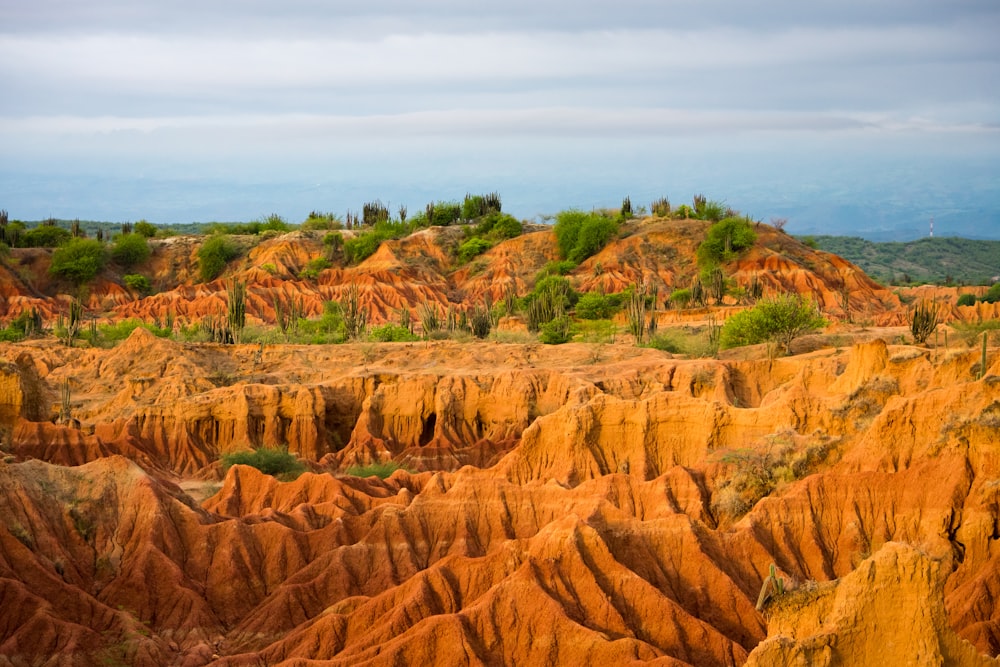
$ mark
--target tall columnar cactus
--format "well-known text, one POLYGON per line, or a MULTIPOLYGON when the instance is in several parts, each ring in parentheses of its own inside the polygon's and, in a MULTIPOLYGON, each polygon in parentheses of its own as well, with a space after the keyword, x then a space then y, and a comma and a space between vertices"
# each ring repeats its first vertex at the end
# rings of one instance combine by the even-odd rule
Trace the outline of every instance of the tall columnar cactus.
POLYGON ((646 287, 645 283, 639 283, 631 293, 626 304, 626 314, 628 325, 628 330, 635 338, 636 345, 641 345, 645 331, 646 299, 646 287))
POLYGON ((987 365, 987 347, 988 331, 984 331, 982 337, 980 366, 979 371, 978 378, 981 379, 985 376, 987 365))
POLYGON ((234 344, 240 344, 242 337, 243 330, 246 323, 246 283, 242 281, 233 279, 229 283, 227 289, 227 324, 234 344))
POLYGON ((924 344, 937 327, 939 313, 938 304, 924 300, 916 305, 910 314, 910 328, 916 344, 924 344))
POLYGON ((64 344, 71 347, 73 340, 78 336, 83 317, 83 307, 81 303, 74 298, 70 303, 68 321, 66 322, 64 344))
POLYGON ((360 290, 357 284, 352 283, 348 288, 347 292, 341 300, 340 304, 345 326, 345 331, 346 335, 349 340, 355 340, 362 337, 367 330, 368 312, 362 308, 360 297, 360 290))

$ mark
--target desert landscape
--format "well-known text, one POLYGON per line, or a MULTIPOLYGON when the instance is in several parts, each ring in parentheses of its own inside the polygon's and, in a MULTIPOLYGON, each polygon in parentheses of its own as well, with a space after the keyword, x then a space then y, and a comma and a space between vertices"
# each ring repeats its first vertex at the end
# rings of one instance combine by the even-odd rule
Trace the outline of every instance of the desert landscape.
POLYGON ((250 228, 172 235, 148 225, 89 233, 75 228, 55 247, 26 247, 8 228, 0 275, 0 456, 0 665, 865 665, 989 665, 1000 650, 1000 363, 996 337, 1000 308, 987 286, 883 286, 849 262, 766 224, 696 198, 692 206, 655 202, 649 211, 566 212, 548 226, 512 220, 485 196, 456 219, 441 224, 442 207, 415 215, 314 216, 298 227, 273 218, 250 228), (102 261, 88 277, 80 269, 84 241, 98 243, 102 261), (792 303, 796 322, 752 318, 792 303))

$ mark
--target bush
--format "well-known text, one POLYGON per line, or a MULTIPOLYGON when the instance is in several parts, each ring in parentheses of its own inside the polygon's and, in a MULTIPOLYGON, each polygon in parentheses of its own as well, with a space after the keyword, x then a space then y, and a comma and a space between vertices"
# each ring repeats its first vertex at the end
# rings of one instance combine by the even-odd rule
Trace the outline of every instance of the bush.
POLYGON ((968 306, 976 304, 976 299, 975 295, 968 293, 959 296, 957 302, 957 306, 968 306))
POLYGON ((94 278, 104 266, 106 259, 104 246, 98 241, 89 239, 75 238, 53 251, 50 273, 70 280, 79 285, 87 282, 94 278))
POLYGON ((146 261, 150 257, 151 253, 146 237, 138 233, 131 233, 117 236, 114 241, 111 251, 111 255, 115 262, 127 268, 146 261))
POLYGON ((240 253, 239 249, 229 236, 224 234, 216 234, 207 239, 197 252, 201 282, 210 282, 221 274, 229 261, 237 257, 240 253))
POLYGON ((419 340, 419 337, 414 334, 407 328, 400 325, 389 323, 377 327, 373 327, 369 332, 369 338, 374 341, 383 342, 407 342, 419 340))
POLYGON ((507 214, 495 214, 497 218, 492 227, 491 234, 499 239, 508 239, 520 236, 523 232, 523 226, 521 222, 512 216, 507 214))
POLYGON ((988 303, 995 303, 1000 302, 1000 283, 996 283, 988 290, 981 300, 988 303))
POLYGON ((541 279, 547 276, 554 275, 564 276, 570 273, 577 267, 577 263, 569 260, 561 260, 557 261, 550 261, 535 275, 536 281, 541 279))
POLYGON ((294 479, 306 470, 306 466, 284 448, 265 448, 261 447, 250 451, 235 452, 222 455, 221 460, 225 471, 234 465, 247 465, 255 468, 265 474, 286 479, 294 479))
POLYGON ((23 232, 20 236, 19 245, 23 247, 45 247, 52 248, 57 247, 67 242, 72 238, 72 234, 66 229, 52 225, 41 225, 37 227, 23 232))
POLYGON ((582 295, 577 303, 575 312, 577 317, 584 319, 591 320, 609 319, 622 308, 622 298, 620 294, 605 295, 595 291, 592 291, 582 295))
POLYGON ((364 478, 374 476, 380 479, 386 479, 399 469, 408 470, 393 461, 388 462, 378 462, 365 465, 357 465, 348 467, 344 472, 348 475, 364 478))
MULTIPOLYGON (((144 328, 156 336, 162 338, 169 338, 172 334, 171 329, 165 327, 161 328, 134 318, 121 320, 113 324, 100 325, 97 330, 97 338, 106 346, 112 346, 126 339, 138 328, 144 328)), ((98 341, 91 336, 89 331, 83 331, 83 337, 89 341, 92 345, 96 345, 98 341)))
POLYGON ((729 217, 711 225, 706 234, 706 238, 698 248, 697 252, 698 264, 703 269, 709 269, 713 266, 734 259, 743 251, 753 246, 757 237, 747 218, 729 217))
POLYGON ((460 245, 457 252, 460 261, 463 263, 469 262, 470 260, 492 248, 492 244, 488 241, 480 237, 474 237, 469 239, 460 245))
POLYGON ((140 220, 133 225, 134 233, 142 236, 146 238, 152 238, 156 235, 157 231, 156 227, 152 224, 145 220, 140 220))
POLYGON ((331 266, 330 262, 324 258, 315 258, 308 261, 306 267, 299 272, 299 277, 303 279, 316 280, 323 271, 331 266))
POLYGON ((541 325, 540 330, 540 339, 543 343, 553 345, 563 344, 569 341, 571 337, 571 322, 568 316, 563 315, 541 325))
POLYGON ((683 310, 691 303, 693 295, 690 289, 686 288, 681 288, 673 291, 669 298, 671 303, 683 310))
POLYGON ((755 306, 730 317, 723 326, 721 331, 720 346, 724 349, 770 341, 779 343, 788 351, 792 340, 798 336, 826 325, 826 321, 819 313, 815 305, 796 295, 785 295, 763 300, 755 306))
POLYGON ((150 281, 146 276, 139 274, 128 274, 123 277, 123 281, 127 287, 134 291, 144 295, 149 293, 152 288, 150 281))
POLYGON ((564 259, 579 263, 600 251, 618 233, 618 222, 598 214, 589 214, 575 209, 559 213, 554 228, 560 253, 564 259))
POLYGON ((344 254, 351 263, 359 263, 376 252, 384 240, 401 238, 411 231, 411 225, 404 223, 385 221, 380 221, 371 229, 362 233, 355 237, 344 242, 344 254))

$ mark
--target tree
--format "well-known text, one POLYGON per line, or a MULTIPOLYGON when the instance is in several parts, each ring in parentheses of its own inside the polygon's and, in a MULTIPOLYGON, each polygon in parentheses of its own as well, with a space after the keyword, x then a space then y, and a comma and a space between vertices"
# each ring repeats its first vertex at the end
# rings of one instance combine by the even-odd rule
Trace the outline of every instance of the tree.
POLYGON ((789 352, 791 343, 798 336, 826 325, 827 321, 822 317, 814 304, 797 295, 788 294, 760 301, 752 308, 741 312, 729 318, 722 327, 720 345, 724 349, 770 341, 780 344, 789 352))
POLYGON ((704 269, 709 269, 713 266, 734 259, 743 251, 753 246, 756 241, 757 236, 747 219, 738 217, 729 217, 711 225, 707 231, 705 240, 698 248, 697 252, 698 264, 704 269))
POLYGON ((197 251, 200 275, 202 282, 210 282, 220 275, 225 268, 227 262, 239 255, 239 250, 235 244, 228 236, 219 234, 211 237, 197 251))
POLYGON ((49 270, 51 274, 68 279, 79 285, 87 282, 94 278, 103 267, 106 260, 104 247, 98 240, 77 238, 71 240, 53 252, 52 262, 49 270))
POLYGON ((124 267, 128 268, 146 261, 151 256, 151 250, 145 236, 138 233, 131 233, 117 236, 112 247, 111 252, 112 258, 119 264, 124 267))
POLYGON ((618 232, 618 222, 600 215, 586 213, 576 210, 559 212, 554 228, 560 253, 563 258, 578 263, 599 252, 618 232))

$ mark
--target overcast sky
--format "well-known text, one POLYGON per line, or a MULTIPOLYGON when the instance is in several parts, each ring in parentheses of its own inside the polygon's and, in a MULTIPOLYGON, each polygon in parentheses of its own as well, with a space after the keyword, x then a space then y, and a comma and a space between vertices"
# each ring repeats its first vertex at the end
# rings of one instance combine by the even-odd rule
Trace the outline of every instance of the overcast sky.
POLYGON ((712 0, 529 2, 251 0, 147 2, 131 0, 0 0, 0 143, 3 159, 0 205, 16 217, 147 218, 161 222, 252 218, 275 211, 295 221, 313 209, 343 211, 375 198, 421 208, 428 198, 460 198, 467 190, 500 189, 506 208, 526 217, 571 206, 616 205, 625 193, 640 201, 663 193, 679 203, 699 191, 760 214, 797 212, 808 223, 807 205, 828 196, 833 203, 878 196, 877 180, 888 199, 909 200, 933 186, 935 200, 971 198, 997 221, 996 171, 964 195, 957 189, 1000 161, 1000 1, 842 0, 835 2, 712 0))

